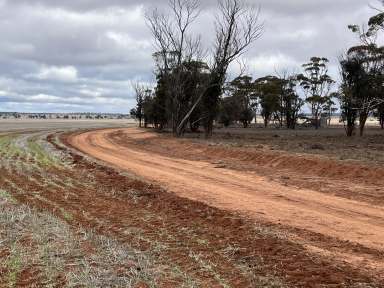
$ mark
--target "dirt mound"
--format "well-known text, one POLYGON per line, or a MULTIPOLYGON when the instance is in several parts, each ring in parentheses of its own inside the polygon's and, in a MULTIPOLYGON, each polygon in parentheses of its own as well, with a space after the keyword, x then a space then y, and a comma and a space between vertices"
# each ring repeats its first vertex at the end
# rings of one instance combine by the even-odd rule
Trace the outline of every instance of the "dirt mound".
POLYGON ((109 140, 122 147, 127 147, 139 151, 145 151, 177 159, 182 159, 196 161, 207 161, 214 164, 216 168, 225 168, 240 171, 253 172, 258 175, 267 177, 271 181, 278 182, 283 185, 304 188, 353 200, 362 201, 377 205, 384 205, 384 176, 383 167, 364 165, 355 161, 341 161, 330 159, 325 156, 317 156, 305 154, 289 153, 282 151, 272 151, 267 149, 262 145, 250 148, 240 148, 208 142, 193 142, 189 140, 175 139, 165 136, 140 130, 130 130, 128 135, 126 130, 115 130, 109 134, 109 140))
POLYGON ((284 169, 309 176, 326 177, 336 180, 351 181, 354 183, 366 183, 384 186, 384 168, 380 166, 370 166, 357 163, 357 161, 339 161, 321 156, 317 156, 305 154, 291 154, 284 152, 253 148, 247 148, 227 147, 219 145, 194 143, 190 141, 181 140, 179 141, 153 133, 138 131, 132 135, 131 131, 119 130, 110 133, 109 137, 113 142, 122 146, 132 144, 136 145, 130 148, 143 149, 148 149, 166 156, 192 160, 227 160, 232 161, 234 160, 256 166, 263 166, 273 168, 280 170, 284 169))

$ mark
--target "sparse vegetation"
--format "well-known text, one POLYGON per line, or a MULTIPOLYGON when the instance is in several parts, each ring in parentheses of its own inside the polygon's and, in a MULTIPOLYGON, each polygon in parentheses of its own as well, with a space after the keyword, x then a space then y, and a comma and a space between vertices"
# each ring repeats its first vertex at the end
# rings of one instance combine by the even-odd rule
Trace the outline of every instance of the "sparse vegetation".
POLYGON ((298 281, 305 283, 326 283, 323 273, 339 273, 341 278, 353 275, 353 282, 374 281, 348 266, 342 266, 336 269, 325 259, 324 266, 314 265, 301 245, 291 241, 282 229, 262 222, 256 224, 232 213, 212 208, 200 203, 180 198, 157 187, 92 162, 69 150, 58 138, 66 139, 59 134, 49 135, 45 132, 33 133, 20 133, 1 137, 2 149, 0 184, 2 188, 0 195, 0 256, 2 260, 0 266, 0 286, 18 287, 22 285, 52 286, 121 287, 157 287, 163 285, 182 287, 196 287, 218 285, 225 287, 289 287, 298 281), (315 278, 295 276, 293 266, 299 263, 317 273, 315 278), (16 156, 7 150, 19 149, 24 152, 16 156), (268 251, 286 251, 274 253, 268 251))

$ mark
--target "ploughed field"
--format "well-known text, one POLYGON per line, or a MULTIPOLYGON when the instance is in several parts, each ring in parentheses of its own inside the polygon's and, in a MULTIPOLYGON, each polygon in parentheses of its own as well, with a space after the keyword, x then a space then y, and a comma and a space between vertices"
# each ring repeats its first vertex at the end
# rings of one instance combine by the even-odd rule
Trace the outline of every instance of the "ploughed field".
MULTIPOLYGON (((300 141, 285 135, 278 137, 265 130, 265 141, 260 132, 248 134, 234 130, 222 131, 209 141, 189 136, 185 139, 174 139, 169 136, 135 128, 123 128, 72 131, 60 126, 60 130, 52 128, 0 132, 0 287, 272 287, 384 287, 384 169, 381 162, 364 156, 339 158, 320 146, 308 146, 308 152, 298 149, 284 149, 285 145, 278 143, 286 141, 292 145, 300 141)), ((365 149, 370 153, 377 153, 383 146, 374 134, 370 135, 373 149, 362 143, 355 143, 354 150, 365 149)), ((308 136, 302 141, 310 141, 308 136)))

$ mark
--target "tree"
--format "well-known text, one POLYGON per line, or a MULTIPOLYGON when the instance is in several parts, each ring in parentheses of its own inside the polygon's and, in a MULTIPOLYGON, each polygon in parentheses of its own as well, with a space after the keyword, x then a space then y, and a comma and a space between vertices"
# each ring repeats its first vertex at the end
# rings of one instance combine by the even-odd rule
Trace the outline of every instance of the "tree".
MULTIPOLYGON (((380 30, 384 30, 384 11, 383 11, 379 9, 374 9, 377 10, 379 13, 371 17, 368 22, 368 26, 369 28, 367 32, 367 36, 369 36, 376 35, 380 30)), ((384 1, 383 0, 379 1, 384 5, 384 1)))
POLYGON ((273 114, 279 111, 280 105, 281 87, 281 83, 279 78, 275 76, 267 76, 255 80, 256 92, 259 99, 259 103, 261 108, 261 114, 264 120, 264 126, 267 127, 270 121, 273 114))
POLYGON ((332 116, 335 115, 333 114, 339 110, 336 107, 336 103, 332 100, 338 97, 338 93, 337 92, 333 92, 327 100, 324 106, 324 116, 328 118, 327 125, 330 126, 331 124, 332 116))
POLYGON ((137 112, 136 108, 132 108, 130 111, 130 116, 133 118, 137 119, 137 112))
POLYGON ((328 101, 329 101, 331 88, 334 83, 332 79, 328 74, 328 70, 327 65, 329 61, 328 58, 312 57, 309 62, 303 65, 304 70, 304 74, 299 74, 298 79, 300 80, 300 84, 304 92, 306 97, 306 101, 310 106, 311 110, 315 123, 315 127, 317 130, 320 126, 320 120, 322 113, 325 108, 328 101))
POLYGON ((374 112, 374 116, 379 120, 379 122, 381 129, 384 129, 384 104, 380 104, 374 112))
POLYGON ((154 94, 153 105, 154 121, 155 121, 154 125, 156 129, 162 130, 166 125, 168 121, 167 99, 168 93, 168 82, 164 79, 162 74, 158 74, 160 75, 157 75, 157 84, 155 88, 154 94))
POLYGON ((376 115, 379 121, 381 129, 384 129, 384 103, 383 103, 379 105, 376 111, 376 115))
MULTIPOLYGON (((204 92, 209 81, 210 76, 209 67, 206 62, 200 61, 191 61, 185 64, 186 66, 186 72, 184 76, 185 90, 185 97, 184 102, 186 104, 182 111, 183 116, 187 114, 189 109, 197 100, 200 95, 204 92)), ((198 131, 199 127, 205 116, 203 113, 203 108, 200 102, 189 118, 189 124, 190 130, 194 132, 198 131)), ((185 128, 183 126, 183 131, 185 128)))
POLYGON ((157 73, 167 84, 167 113, 175 136, 181 136, 189 122, 193 129, 195 124, 201 122, 205 128, 206 136, 211 136, 213 127, 213 123, 216 118, 228 67, 232 62, 242 55, 253 42, 261 36, 262 26, 258 20, 258 11, 251 9, 240 0, 223 0, 219 1, 220 12, 216 19, 216 37, 214 51, 208 62, 213 64, 207 68, 209 77, 204 77, 204 86, 201 82, 197 84, 198 89, 194 89, 194 96, 189 95, 191 78, 185 76, 191 63, 202 62, 200 43, 200 37, 193 37, 190 32, 190 27, 199 15, 199 8, 197 0, 170 0, 170 14, 162 14, 156 9, 146 15, 148 25, 154 37, 157 51, 154 55, 157 68, 157 73))
POLYGON ((258 39, 262 35, 263 25, 259 23, 259 12, 246 5, 240 0, 220 0, 219 5, 220 13, 216 20, 215 26, 216 30, 215 55, 214 54, 213 66, 211 69, 211 77, 208 88, 203 95, 203 106, 207 115, 204 122, 205 133, 207 137, 212 135, 213 127, 213 123, 216 118, 220 96, 221 96, 226 77, 227 70, 230 64, 246 52, 250 45, 258 39))
POLYGON ((300 112, 304 102, 297 93, 296 88, 298 84, 297 75, 291 74, 287 71, 282 71, 276 80, 276 84, 280 86, 280 93, 279 108, 276 114, 275 118, 277 118, 280 124, 280 127, 283 127, 284 123, 288 129, 295 129, 300 112))
POLYGON ((239 103, 235 97, 231 96, 227 97, 225 97, 220 101, 219 114, 218 121, 226 127, 228 127, 229 126, 240 118, 241 111, 241 107, 239 103))
POLYGON ((206 137, 212 136, 213 127, 213 123, 216 118, 220 100, 225 82, 227 70, 230 64, 239 57, 244 54, 250 45, 262 35, 263 25, 259 23, 258 17, 259 13, 246 5, 240 0, 223 0, 219 2, 220 13, 215 22, 216 32, 215 53, 213 59, 213 64, 210 68, 210 80, 204 92, 200 96, 184 118, 180 126, 183 125, 183 122, 188 120, 193 111, 201 101, 203 105, 205 117, 203 123, 206 137))
POLYGON ((257 105, 255 94, 255 86, 252 81, 252 77, 248 76, 239 76, 229 83, 228 87, 226 87, 227 92, 232 96, 234 101, 236 102, 239 109, 237 116, 236 120, 242 123, 244 128, 247 128, 252 121, 254 119, 257 105))
POLYGON ((352 31, 357 34, 360 40, 361 44, 350 48, 347 53, 350 60, 359 70, 360 75, 358 84, 356 83, 360 90, 358 95, 357 104, 360 132, 360 136, 363 136, 366 122, 370 114, 374 112, 380 105, 384 103, 383 89, 384 83, 384 47, 379 47, 376 42, 376 36, 373 29, 371 27, 367 32, 362 28, 361 28, 356 25, 350 25, 349 27, 352 31))
POLYGON ((338 95, 341 107, 342 117, 346 131, 347 136, 349 137, 353 136, 356 124, 356 120, 360 109, 361 98, 362 98, 365 92, 365 72, 362 64, 359 58, 351 57, 353 56, 347 54, 340 58, 341 72, 341 77, 342 81, 338 95))
POLYGON ((132 109, 131 111, 131 115, 139 121, 139 127, 142 127, 143 115, 143 108, 145 92, 146 88, 138 83, 133 83, 132 86, 135 92, 136 102, 136 108, 132 109))
MULTIPOLYGON (((381 30, 382 32, 384 29, 384 11, 377 9, 375 9, 379 11, 379 13, 369 19, 368 24, 369 28, 368 32, 368 36, 375 35, 381 30)), ((381 128, 384 129, 384 103, 380 103, 382 104, 379 104, 376 111, 376 115, 379 121, 381 128)), ((384 1, 381 1, 383 5, 384 5, 384 1)), ((383 95, 383 93, 380 94, 383 95)))
POLYGON ((149 89, 145 89, 147 90, 144 90, 143 107, 143 111, 144 127, 147 128, 149 124, 154 124, 155 121, 154 116, 154 99, 152 93, 153 92, 149 89))
POLYGON ((185 76, 185 64, 197 58, 200 51, 200 37, 193 38, 190 34, 190 29, 192 24, 197 18, 199 14, 198 0, 169 0, 169 14, 165 14, 161 13, 156 9, 146 15, 147 23, 154 37, 156 46, 158 51, 154 55, 157 68, 157 74, 162 80, 167 88, 165 91, 167 100, 167 114, 169 114, 172 130, 175 136, 181 136, 184 129, 185 125, 179 126, 184 116, 184 111, 186 104, 184 100, 186 89, 183 76, 185 76))
POLYGON ((258 97, 261 110, 261 115, 263 116, 265 128, 267 127, 272 117, 278 121, 280 127, 286 126, 289 129, 295 129, 301 108, 304 103, 297 93, 296 88, 298 81, 296 75, 289 74, 287 71, 284 71, 281 76, 268 76, 257 79, 254 83, 257 97, 258 97))

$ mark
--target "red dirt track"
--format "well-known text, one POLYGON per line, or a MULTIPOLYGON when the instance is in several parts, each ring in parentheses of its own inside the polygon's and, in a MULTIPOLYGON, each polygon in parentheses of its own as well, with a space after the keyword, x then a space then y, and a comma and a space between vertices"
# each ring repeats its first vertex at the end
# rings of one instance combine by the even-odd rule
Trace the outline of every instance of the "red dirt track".
POLYGON ((252 169, 243 170, 228 168, 232 165, 218 165, 218 161, 230 158, 234 166, 244 164, 258 166, 264 165, 260 159, 246 153, 241 157, 241 151, 235 151, 240 157, 228 157, 220 147, 209 148, 210 154, 197 160, 190 157, 179 157, 182 153, 189 155, 189 151, 204 151, 202 145, 171 139, 138 129, 131 128, 90 131, 80 134, 70 135, 67 140, 70 145, 86 154, 161 185, 178 196, 202 202, 221 209, 238 212, 252 219, 265 221, 281 226, 292 240, 302 243, 308 250, 326 257, 335 257, 365 270, 373 270, 384 275, 384 210, 383 201, 384 195, 381 181, 384 177, 384 172, 378 168, 364 173, 380 176, 378 181, 365 184, 355 176, 355 181, 346 177, 343 172, 343 164, 333 160, 327 160, 325 165, 321 159, 300 157, 296 164, 293 154, 279 154, 272 165, 278 170, 280 165, 290 169, 289 178, 293 183, 283 183, 271 180, 269 176, 252 169), (333 188, 337 189, 341 184, 348 185, 351 191, 372 190, 377 194, 349 195, 330 191, 326 193, 314 185, 310 187, 293 180, 302 178, 306 162, 310 162, 311 166, 318 167, 322 165, 335 166, 334 171, 330 169, 315 171, 308 171, 308 175, 320 177, 322 182, 336 183, 333 188), (158 148, 160 144, 170 147, 169 151, 158 148))

